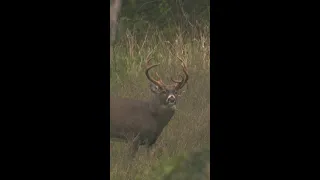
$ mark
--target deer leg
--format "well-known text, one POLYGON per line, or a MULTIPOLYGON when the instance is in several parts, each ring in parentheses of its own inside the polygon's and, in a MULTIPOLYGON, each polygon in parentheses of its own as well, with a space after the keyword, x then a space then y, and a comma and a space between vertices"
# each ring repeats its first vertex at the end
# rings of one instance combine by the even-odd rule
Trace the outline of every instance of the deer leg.
POLYGON ((155 146, 155 141, 152 142, 147 144, 146 147, 147 149, 147 153, 150 157, 153 156, 153 152, 152 152, 155 148, 156 144, 155 146))
POLYGON ((152 157, 153 155, 153 151, 155 148, 154 147, 156 146, 152 145, 148 145, 146 146, 147 150, 147 153, 149 157, 152 157))
POLYGON ((131 154, 132 159, 134 157, 135 157, 136 152, 138 151, 140 139, 138 134, 132 141, 130 148, 131 154))
POLYGON ((139 146, 138 142, 134 141, 133 141, 130 148, 131 150, 131 156, 132 158, 135 157, 136 152, 137 153, 139 146))

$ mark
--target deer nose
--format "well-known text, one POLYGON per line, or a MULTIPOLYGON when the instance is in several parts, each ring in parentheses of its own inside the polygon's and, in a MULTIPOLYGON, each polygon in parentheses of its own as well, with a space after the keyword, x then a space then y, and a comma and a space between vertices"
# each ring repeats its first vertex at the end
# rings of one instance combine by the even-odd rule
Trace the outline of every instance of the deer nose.
POLYGON ((167 97, 167 102, 170 103, 175 103, 176 98, 175 97, 174 95, 169 95, 168 99, 167 97))

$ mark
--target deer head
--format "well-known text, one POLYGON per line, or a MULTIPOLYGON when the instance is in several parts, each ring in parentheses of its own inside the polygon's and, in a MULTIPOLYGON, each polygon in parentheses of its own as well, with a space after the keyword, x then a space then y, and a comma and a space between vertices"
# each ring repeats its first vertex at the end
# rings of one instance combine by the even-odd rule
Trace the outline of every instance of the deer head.
POLYGON ((156 96, 160 102, 161 105, 164 105, 168 107, 172 107, 176 105, 176 102, 179 95, 178 93, 184 86, 187 82, 189 77, 187 71, 186 67, 182 59, 178 57, 178 59, 182 62, 182 66, 185 77, 184 77, 180 75, 181 79, 182 80, 174 80, 171 76, 171 82, 172 80, 173 84, 167 85, 163 83, 163 82, 156 71, 156 73, 158 80, 156 80, 150 76, 149 71, 153 68, 160 65, 160 64, 149 65, 150 57, 147 61, 147 67, 145 73, 147 77, 151 82, 150 87, 151 90, 156 96))

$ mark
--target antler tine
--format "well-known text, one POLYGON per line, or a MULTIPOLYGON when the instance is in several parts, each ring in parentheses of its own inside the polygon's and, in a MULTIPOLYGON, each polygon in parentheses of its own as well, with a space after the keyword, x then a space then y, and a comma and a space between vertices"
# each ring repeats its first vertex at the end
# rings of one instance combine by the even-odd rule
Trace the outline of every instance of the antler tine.
POLYGON ((158 73, 156 72, 155 71, 157 78, 161 79, 158 73))
POLYGON ((164 86, 164 84, 161 78, 157 72, 155 72, 157 77, 159 80, 158 81, 162 83, 164 86))
POLYGON ((183 88, 183 87, 187 82, 189 78, 189 75, 188 75, 186 66, 183 60, 178 56, 177 57, 181 62, 183 64, 181 64, 183 68, 183 71, 185 75, 185 78, 177 85, 177 89, 179 89, 183 88))
POLYGON ((182 75, 178 75, 180 76, 182 80, 181 81, 175 80, 171 77, 171 81, 172 81, 179 84, 180 82, 181 84, 184 80, 184 77, 182 75))
POLYGON ((160 62, 159 64, 149 65, 149 63, 151 59, 152 58, 147 58, 149 57, 151 53, 149 53, 146 59, 148 60, 146 60, 147 66, 147 68, 145 72, 146 75, 149 80, 156 85, 162 88, 165 86, 163 82, 162 82, 160 77, 159 76, 157 72, 156 71, 156 75, 157 75, 159 79, 158 81, 153 78, 149 75, 149 70, 155 67, 160 65, 160 62))
POLYGON ((147 55, 146 60, 146 64, 148 67, 150 60, 153 58, 149 57, 152 53, 152 51, 147 55))

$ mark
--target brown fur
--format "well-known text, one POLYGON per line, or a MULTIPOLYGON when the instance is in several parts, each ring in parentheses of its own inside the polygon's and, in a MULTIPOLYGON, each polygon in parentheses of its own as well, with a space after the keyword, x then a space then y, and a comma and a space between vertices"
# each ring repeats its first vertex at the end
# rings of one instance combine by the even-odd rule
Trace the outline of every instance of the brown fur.
POLYGON ((123 140, 132 143, 132 155, 134 155, 138 149, 138 145, 145 145, 149 148, 154 144, 164 128, 169 122, 173 116, 175 111, 173 107, 168 107, 161 104, 157 97, 156 97, 148 102, 141 101, 123 98, 110 97, 110 134, 111 138, 115 138, 123 140))

